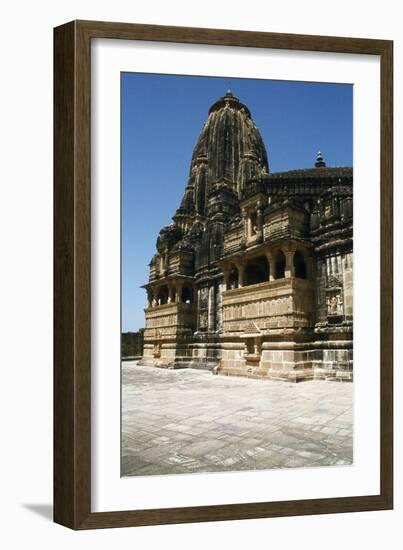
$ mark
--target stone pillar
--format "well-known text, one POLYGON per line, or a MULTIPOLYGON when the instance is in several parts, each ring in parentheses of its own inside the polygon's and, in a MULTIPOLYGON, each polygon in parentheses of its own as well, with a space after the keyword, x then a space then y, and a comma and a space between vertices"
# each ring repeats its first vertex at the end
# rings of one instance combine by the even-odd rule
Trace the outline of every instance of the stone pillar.
POLYGON ((266 252, 266 256, 269 264, 269 281, 274 281, 275 279, 275 258, 272 252, 266 252))
POLYGON ((176 291, 175 302, 178 303, 182 302, 182 294, 183 284, 181 281, 177 281, 176 286, 176 291))
POLYGON ((290 248, 285 250, 284 249, 285 259, 286 257, 285 268, 285 275, 284 273, 285 278, 288 278, 296 276, 295 275, 293 260, 295 250, 290 248))
POLYGON ((250 220, 247 216, 247 214, 245 210, 242 210, 241 215, 243 223, 243 230, 245 242, 246 242, 249 236, 249 226, 250 220))
POLYGON ((343 288, 344 314, 349 317, 353 315, 353 267, 352 263, 353 257, 351 253, 345 254, 343 273, 342 271, 343 288))
POLYGON ((223 313, 222 300, 223 284, 221 283, 217 285, 216 290, 216 323, 216 331, 221 332, 222 330, 223 313))
POLYGON ((252 229, 252 224, 251 217, 252 216, 248 215, 247 220, 247 236, 249 239, 252 235, 253 234, 252 229))
POLYGON ((212 333, 215 329, 214 323, 215 313, 215 289, 214 285, 209 287, 208 300, 208 331, 212 333))
POLYGON ((238 272, 238 287, 241 288, 244 286, 244 279, 245 265, 244 267, 243 263, 239 263, 236 265, 238 272))
POLYGON ((228 290, 230 287, 230 283, 229 279, 230 271, 228 267, 224 267, 223 269, 224 285, 224 290, 228 290))
POLYGON ((200 309, 200 290, 198 287, 196 290, 195 288, 196 298, 196 307, 197 305, 196 312, 196 331, 199 332, 200 328, 200 317, 199 313, 200 309))
POLYGON ((257 210, 257 226, 258 230, 257 231, 258 239, 261 240, 263 239, 263 211, 261 207, 259 206, 257 210))
POLYGON ((174 301, 174 286, 170 285, 168 287, 168 298, 167 303, 173 303, 174 301))
POLYGON ((152 307, 156 307, 158 304, 157 299, 158 293, 158 289, 157 287, 153 287, 151 290, 152 294, 152 307))

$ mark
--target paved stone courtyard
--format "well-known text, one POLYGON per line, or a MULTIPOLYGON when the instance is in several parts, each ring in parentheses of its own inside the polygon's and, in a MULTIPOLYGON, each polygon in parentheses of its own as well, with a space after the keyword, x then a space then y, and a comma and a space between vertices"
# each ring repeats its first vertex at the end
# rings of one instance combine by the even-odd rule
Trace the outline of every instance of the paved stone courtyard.
POLYGON ((137 366, 135 362, 124 362, 122 368, 122 476, 147 475, 308 467, 352 464, 352 407, 353 383, 314 381, 295 384, 279 381, 217 376, 208 371, 188 369, 176 370, 137 366))

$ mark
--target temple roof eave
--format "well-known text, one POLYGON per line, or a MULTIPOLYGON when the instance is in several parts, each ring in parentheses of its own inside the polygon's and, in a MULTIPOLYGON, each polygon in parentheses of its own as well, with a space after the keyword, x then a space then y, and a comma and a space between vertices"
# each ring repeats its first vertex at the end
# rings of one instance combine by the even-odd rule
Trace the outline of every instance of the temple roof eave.
POLYGON ((330 179, 341 178, 348 179, 353 177, 353 168, 346 166, 336 166, 334 167, 320 167, 296 169, 288 170, 289 171, 272 172, 264 176, 263 178, 266 182, 270 183, 274 181, 281 180, 310 179, 330 179))
POLYGON ((186 282, 190 282, 194 280, 194 276, 185 275, 181 274, 171 274, 166 276, 157 278, 150 281, 140 286, 140 288, 148 289, 153 287, 171 283, 179 281, 186 282))
POLYGON ((297 239, 293 237, 282 237, 277 239, 273 239, 251 247, 225 254, 217 261, 217 265, 222 269, 226 267, 231 263, 242 263, 257 256, 263 255, 272 250, 278 249, 285 245, 297 249, 301 247, 306 250, 311 250, 314 248, 314 244, 308 239, 297 239))

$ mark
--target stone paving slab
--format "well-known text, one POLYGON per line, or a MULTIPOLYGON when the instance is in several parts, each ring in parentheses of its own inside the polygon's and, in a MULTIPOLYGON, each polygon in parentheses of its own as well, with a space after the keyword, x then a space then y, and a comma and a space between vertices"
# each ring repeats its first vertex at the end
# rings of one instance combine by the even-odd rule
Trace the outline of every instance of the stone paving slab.
POLYGON ((215 376, 211 372, 192 369, 174 370, 153 367, 139 366, 134 362, 124 362, 122 366, 122 476, 175 474, 201 472, 256 470, 279 468, 315 467, 337 465, 351 465, 353 461, 353 427, 352 414, 353 384, 320 380, 299 383, 231 377, 215 376))

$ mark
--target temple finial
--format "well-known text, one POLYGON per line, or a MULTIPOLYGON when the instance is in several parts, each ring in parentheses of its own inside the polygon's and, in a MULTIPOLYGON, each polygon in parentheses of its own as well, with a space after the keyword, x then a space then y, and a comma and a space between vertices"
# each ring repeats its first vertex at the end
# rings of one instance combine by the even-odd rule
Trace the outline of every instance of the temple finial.
POLYGON ((322 154, 321 151, 318 151, 316 158, 315 165, 316 168, 326 167, 326 163, 325 162, 322 154))

